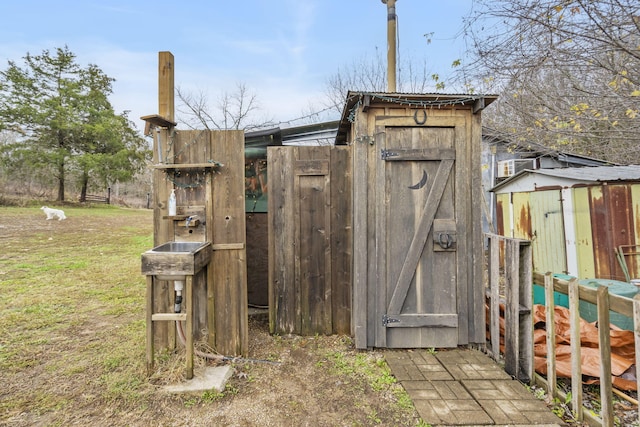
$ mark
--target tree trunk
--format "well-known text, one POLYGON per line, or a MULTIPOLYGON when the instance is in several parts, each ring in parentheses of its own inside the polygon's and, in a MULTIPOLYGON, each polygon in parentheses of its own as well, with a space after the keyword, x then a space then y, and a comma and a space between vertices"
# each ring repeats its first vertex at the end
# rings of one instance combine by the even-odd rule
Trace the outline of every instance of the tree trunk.
POLYGON ((81 190, 80 199, 79 201, 83 203, 86 202, 87 189, 88 185, 88 174, 85 172, 83 172, 81 184, 81 190))
POLYGON ((64 200, 64 193, 65 188, 64 184, 65 178, 65 174, 64 161, 61 161, 59 165, 58 166, 58 181, 59 179, 58 188, 58 192, 57 201, 63 202, 64 200))
POLYGON ((62 132, 58 131, 57 135, 59 152, 60 157, 58 161, 58 192, 57 201, 64 202, 65 185, 64 187, 65 177, 65 173, 64 140, 64 136, 62 132))

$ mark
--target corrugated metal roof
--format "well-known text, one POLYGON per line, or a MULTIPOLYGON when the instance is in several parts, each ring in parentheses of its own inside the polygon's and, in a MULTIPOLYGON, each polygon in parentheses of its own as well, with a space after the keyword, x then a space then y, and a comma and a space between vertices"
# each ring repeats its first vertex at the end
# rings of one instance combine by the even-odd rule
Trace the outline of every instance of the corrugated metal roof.
POLYGON ((581 181, 596 182, 603 182, 625 180, 640 180, 640 165, 628 165, 626 166, 603 166, 591 167, 571 168, 549 169, 540 169, 533 171, 535 173, 566 178, 567 179, 573 179, 581 181))
POLYGON ((531 174, 536 175, 542 175, 550 177, 554 177, 565 180, 572 180, 578 183, 589 183, 619 181, 640 181, 640 165, 627 165, 625 166, 603 166, 587 167, 565 168, 541 169, 532 170, 528 169, 523 170, 494 186, 490 191, 496 192, 498 190, 517 181, 523 177, 531 174))
POLYGON ((357 91, 348 91, 335 144, 342 144, 346 143, 347 135, 348 130, 351 128, 354 110, 359 106, 366 108, 370 103, 403 105, 418 108, 439 108, 454 105, 472 105, 479 110, 483 109, 498 98, 498 95, 488 94, 459 94, 425 93, 420 94, 414 93, 363 92, 357 91))

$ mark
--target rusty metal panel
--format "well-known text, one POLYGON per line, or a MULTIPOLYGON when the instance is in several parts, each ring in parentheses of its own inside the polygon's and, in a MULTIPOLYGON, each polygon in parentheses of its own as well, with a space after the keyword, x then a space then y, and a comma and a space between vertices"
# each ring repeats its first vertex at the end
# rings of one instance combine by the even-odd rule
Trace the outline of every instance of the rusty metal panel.
POLYGON ((629 273, 630 278, 640 278, 640 184, 630 184, 631 196, 630 214, 634 228, 632 247, 625 252, 633 254, 625 256, 625 259, 629 273))
POLYGON ((590 211, 589 189, 585 187, 573 189, 573 204, 575 224, 576 246, 578 265, 578 273, 579 278, 595 278, 595 269, 592 230, 590 211))
POLYGON ((607 235, 609 232, 609 225, 607 222, 607 211, 602 186, 588 187, 589 197, 590 213, 593 242, 593 256, 595 273, 594 277, 601 278, 610 278, 611 268, 607 251, 609 250, 607 242, 607 235))
POLYGON ((549 190, 545 191, 538 191, 530 193, 529 204, 532 235, 533 264, 534 270, 543 273, 548 272, 559 273, 567 271, 565 236, 562 201, 560 190, 549 190))
POLYGON ((530 240, 532 236, 531 221, 529 198, 530 193, 526 192, 512 193, 513 217, 513 237, 530 240))
MULTIPOLYGON (((622 268, 615 254, 615 249, 621 246, 629 246, 633 244, 635 240, 635 230, 633 218, 633 210, 631 192, 631 187, 628 183, 621 185, 608 185, 604 186, 605 200, 607 204, 607 212, 609 216, 611 225, 611 233, 609 233, 609 247, 608 251, 609 261, 611 265, 611 278, 618 280, 625 281, 626 277, 622 268)), ((636 267, 636 263, 633 257, 628 260, 628 267, 635 271, 636 267)))
POLYGON ((511 228, 510 203, 510 193, 504 193, 502 194, 496 194, 496 214, 497 234, 503 236, 512 237, 510 232, 511 228))
POLYGON ((629 185, 605 185, 600 187, 590 187, 590 196, 591 218, 594 246, 595 273, 597 278, 605 278, 625 281, 626 277, 615 255, 615 249, 622 245, 630 245, 635 239, 635 232, 632 215, 631 190, 629 185))

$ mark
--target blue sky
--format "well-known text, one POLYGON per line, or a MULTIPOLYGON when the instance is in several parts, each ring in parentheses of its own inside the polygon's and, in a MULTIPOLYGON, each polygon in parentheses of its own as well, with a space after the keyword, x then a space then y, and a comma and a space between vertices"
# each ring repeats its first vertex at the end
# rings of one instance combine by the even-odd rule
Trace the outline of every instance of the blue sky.
MULTIPOLYGON (((303 115, 311 106, 320 107, 328 77, 362 57, 374 58, 378 49, 386 58, 386 6, 379 0, 211 0, 207 1, 87 0, 19 0, 3 2, 0 6, 0 67, 5 70, 8 59, 22 64, 22 57, 27 53, 36 54, 67 45, 81 65, 95 64, 116 81, 111 101, 117 112, 129 110, 131 119, 141 128, 140 116, 157 113, 157 67, 159 51, 171 51, 175 57, 175 84, 187 92, 207 94, 212 106, 224 91, 232 92, 238 83, 243 83, 257 95, 264 115, 284 122, 303 115)), ((408 58, 428 62, 429 71, 445 76, 450 72, 452 62, 464 54, 464 44, 460 32, 463 17, 470 12, 473 0, 397 0, 400 60, 408 58), (431 45, 423 34, 434 32, 431 45)))

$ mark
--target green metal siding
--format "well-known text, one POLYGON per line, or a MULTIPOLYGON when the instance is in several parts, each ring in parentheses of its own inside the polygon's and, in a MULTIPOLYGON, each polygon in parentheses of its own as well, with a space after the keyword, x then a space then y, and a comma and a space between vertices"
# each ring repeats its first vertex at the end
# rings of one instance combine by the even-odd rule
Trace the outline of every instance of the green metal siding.
POLYGON ((595 272, 593 242, 591 227, 591 222, 589 196, 588 188, 587 187, 573 189, 574 213, 575 223, 576 243, 578 263, 578 276, 581 278, 595 278, 595 272))
POLYGON ((543 272, 563 273, 567 271, 565 238, 563 212, 560 190, 548 190, 546 191, 538 191, 530 193, 530 204, 529 202, 531 221, 534 271, 543 272))

